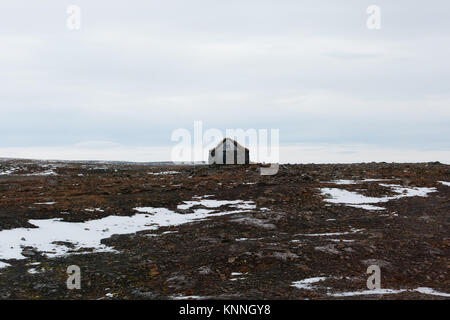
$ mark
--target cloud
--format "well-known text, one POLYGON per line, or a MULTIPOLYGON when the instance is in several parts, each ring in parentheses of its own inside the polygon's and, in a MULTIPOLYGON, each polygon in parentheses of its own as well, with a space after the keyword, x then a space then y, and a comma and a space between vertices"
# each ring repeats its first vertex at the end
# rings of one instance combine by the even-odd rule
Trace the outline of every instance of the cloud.
POLYGON ((120 147, 120 144, 112 142, 113 141, 82 141, 84 142, 79 142, 75 144, 74 145, 75 148, 97 149, 101 149, 116 148, 120 147))
POLYGON ((2 120, 0 147, 70 146, 85 141, 107 141, 77 146, 87 149, 112 147, 134 146, 169 146, 171 132, 178 128, 191 129, 194 120, 204 120, 205 126, 219 128, 279 128, 281 142, 288 144, 309 142, 320 143, 352 143, 442 148, 449 145, 445 138, 450 134, 449 102, 450 64, 449 20, 446 14, 450 9, 450 3, 442 0, 426 5, 418 1, 378 1, 382 11, 382 30, 376 31, 366 29, 366 4, 353 0, 343 3, 335 1, 245 1, 214 2, 201 0, 160 2, 134 1, 132 5, 122 2, 79 0, 83 25, 80 31, 68 31, 65 24, 67 1, 50 1, 40 4, 18 0, 4 4, 0 13, 3 28, 0 32, 0 116, 2 120))

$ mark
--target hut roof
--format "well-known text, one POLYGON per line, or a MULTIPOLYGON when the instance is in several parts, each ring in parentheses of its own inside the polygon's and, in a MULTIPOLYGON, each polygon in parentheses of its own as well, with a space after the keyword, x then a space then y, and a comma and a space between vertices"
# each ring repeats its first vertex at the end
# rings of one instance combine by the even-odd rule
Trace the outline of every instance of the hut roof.
POLYGON ((226 141, 228 141, 234 144, 236 147, 241 148, 245 150, 249 150, 249 149, 243 146, 237 142, 237 141, 230 138, 224 138, 217 146, 209 150, 211 151, 218 148, 223 145, 226 141))

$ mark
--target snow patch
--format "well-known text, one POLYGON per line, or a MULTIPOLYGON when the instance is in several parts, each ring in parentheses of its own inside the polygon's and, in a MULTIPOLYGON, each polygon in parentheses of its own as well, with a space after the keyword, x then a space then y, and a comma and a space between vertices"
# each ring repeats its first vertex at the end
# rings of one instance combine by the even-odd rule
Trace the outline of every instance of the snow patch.
POLYGON ((298 289, 313 290, 315 286, 312 285, 312 284, 320 282, 326 280, 326 277, 312 277, 314 278, 309 278, 298 281, 292 283, 291 286, 298 288, 298 289))
MULTIPOLYGON (((56 257, 76 253, 83 253, 80 249, 91 248, 96 252, 116 252, 113 248, 102 244, 101 240, 110 237, 115 234, 130 234, 145 230, 154 230, 160 227, 170 227, 201 220, 211 217, 246 212, 241 210, 213 212, 217 210, 201 209, 196 209, 193 213, 181 214, 165 208, 140 207, 134 209, 140 213, 130 216, 110 216, 99 219, 82 222, 65 222, 58 218, 34 220, 28 222, 37 228, 19 228, 0 231, 0 259, 6 260, 13 259, 26 259, 22 254, 23 247, 31 247, 49 257, 56 257)), ((236 204, 243 201, 228 201, 236 204)))
POLYGON ((353 233, 357 233, 362 231, 365 229, 356 229, 352 228, 351 231, 347 232, 343 232, 325 233, 305 234, 298 234, 295 236, 306 236, 315 237, 326 236, 330 236, 345 235, 353 233))
POLYGON ((341 185, 352 184, 356 184, 357 182, 353 180, 346 180, 343 179, 339 180, 333 180, 326 183, 331 183, 341 185))
POLYGON ((329 296, 337 297, 360 296, 358 295, 389 294, 396 294, 404 292, 418 292, 424 294, 439 296, 446 297, 450 297, 450 294, 439 292, 427 287, 420 287, 416 289, 401 289, 397 290, 391 289, 378 289, 359 291, 348 292, 334 293, 328 293, 329 296))
POLYGON ((446 293, 439 292, 427 287, 419 287, 419 288, 412 290, 423 294, 424 294, 440 296, 446 297, 450 297, 450 294, 446 293))
POLYGON ((364 209, 367 210, 385 210, 385 208, 377 206, 370 205, 366 204, 359 205, 353 204, 348 204, 347 206, 358 208, 364 209))
POLYGON ((326 202, 337 204, 344 204, 348 206, 366 209, 369 210, 384 210, 384 208, 370 205, 370 204, 381 203, 406 197, 427 197, 429 193, 436 192, 436 188, 418 187, 405 187, 393 184, 379 184, 382 186, 389 188, 398 195, 381 197, 370 197, 354 192, 337 188, 320 188, 321 194, 330 197, 323 200, 326 202))
POLYGON ((1 171, 0 170, 0 175, 9 175, 16 171, 17 170, 19 169, 15 168, 12 168, 12 169, 1 171))
POLYGON ((30 274, 38 274, 43 272, 45 270, 41 269, 39 270, 35 268, 31 268, 30 270, 29 268, 27 272, 30 274))
POLYGON ((231 200, 233 201, 227 200, 222 200, 202 199, 192 201, 184 201, 184 204, 178 205, 177 208, 179 210, 186 210, 191 208, 195 206, 202 206, 208 208, 216 208, 227 205, 239 209, 255 209, 256 207, 253 201, 231 200))
POLYGON ((239 238, 235 239, 235 241, 255 241, 265 239, 263 238, 239 238))
POLYGON ((162 172, 151 172, 147 174, 156 175, 168 175, 177 174, 181 172, 175 171, 166 171, 162 172))
POLYGON ((192 296, 172 296, 171 298, 175 300, 201 300, 208 299, 208 297, 198 296, 190 295, 192 296))
POLYGON ((408 290, 402 289, 398 290, 390 289, 372 289, 374 290, 354 291, 350 292, 332 293, 328 293, 328 296, 337 297, 360 296, 358 295, 371 295, 378 294, 376 295, 391 294, 396 294, 407 291, 408 290))
POLYGON ((89 212, 93 212, 97 211, 100 212, 104 212, 104 210, 100 208, 87 208, 89 209, 85 209, 83 210, 89 212))
POLYGON ((371 179, 355 180, 351 180, 341 179, 339 180, 334 180, 326 182, 324 183, 331 183, 341 185, 350 185, 357 184, 363 182, 377 182, 388 181, 391 179, 371 179))
POLYGON ((57 175, 57 173, 56 173, 52 170, 46 170, 46 171, 29 174, 26 174, 26 176, 42 176, 57 175))
MULTIPOLYGON (((450 297, 450 294, 437 291, 431 288, 425 287, 420 287, 415 289, 384 289, 384 288, 368 290, 354 291, 343 292, 327 293, 328 296, 335 297, 347 297, 354 296, 375 295, 394 294, 398 294, 404 292, 418 292, 424 294, 446 297, 450 297)), ((291 286, 301 289, 310 290, 314 290, 318 288, 318 285, 314 285, 327 279, 327 277, 312 277, 314 278, 309 278, 298 281, 292 283, 291 286)), ((331 278, 338 279, 334 276, 329 277, 331 278)), ((330 288, 327 288, 329 292, 330 288)))

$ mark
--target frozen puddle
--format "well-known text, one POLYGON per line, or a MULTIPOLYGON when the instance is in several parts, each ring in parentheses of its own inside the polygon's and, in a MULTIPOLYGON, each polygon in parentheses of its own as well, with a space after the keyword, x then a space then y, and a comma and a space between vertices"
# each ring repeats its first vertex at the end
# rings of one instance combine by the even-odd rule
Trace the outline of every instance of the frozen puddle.
POLYGON ((398 195, 379 197, 371 197, 365 196, 356 192, 335 188, 321 188, 320 190, 322 195, 329 196, 324 201, 329 203, 340 204, 344 204, 347 206, 365 209, 368 210, 384 210, 385 208, 373 205, 374 204, 382 203, 406 197, 427 197, 429 193, 436 192, 436 188, 416 187, 405 187, 393 184, 380 184, 380 186, 391 188, 390 189, 398 195))
MULTIPOLYGON (((26 258, 22 253, 23 247, 31 247, 49 257, 57 257, 72 253, 84 253, 81 249, 90 248, 97 252, 116 252, 113 248, 102 244, 100 240, 108 238, 115 234, 130 234, 145 230, 155 230, 161 227, 175 226, 216 216, 246 212, 246 208, 254 208, 255 205, 247 201, 218 201, 215 207, 211 202, 207 202, 208 208, 195 208, 192 213, 183 214, 164 208, 143 207, 135 208, 139 213, 132 216, 110 216, 99 219, 82 222, 66 222, 56 218, 52 219, 30 220, 28 222, 37 228, 19 228, 0 231, 0 264, 0 268, 9 266, 1 260, 22 259, 26 258), (218 211, 218 205, 230 204, 241 209, 228 211, 218 211)), ((201 200, 192 205, 202 205, 204 200, 201 200)))

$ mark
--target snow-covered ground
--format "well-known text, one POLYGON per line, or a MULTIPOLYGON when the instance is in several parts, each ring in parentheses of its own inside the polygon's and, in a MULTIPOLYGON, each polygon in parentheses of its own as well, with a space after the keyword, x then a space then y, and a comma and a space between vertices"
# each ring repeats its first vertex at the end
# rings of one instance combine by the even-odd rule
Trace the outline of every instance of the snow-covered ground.
POLYGON ((450 297, 450 294, 437 291, 431 288, 425 287, 421 287, 414 289, 388 289, 384 288, 369 290, 370 289, 365 290, 342 292, 331 292, 332 288, 323 286, 322 282, 328 279, 337 279, 339 278, 331 276, 333 277, 316 277, 308 278, 298 281, 292 282, 291 286, 292 286, 298 289, 307 290, 315 290, 321 287, 326 288, 328 296, 335 297, 347 297, 354 296, 375 295, 396 294, 409 291, 410 292, 418 292, 424 294, 439 296, 444 297, 450 297))
POLYGON ((44 172, 38 172, 29 174, 25 174, 28 176, 44 176, 53 175, 57 175, 57 173, 50 169, 51 170, 42 171, 44 172))
MULTIPOLYGON (((322 195, 327 197, 323 200, 326 202, 336 204, 344 204, 348 206, 370 210, 384 210, 385 208, 372 205, 375 204, 382 203, 406 197, 427 197, 429 193, 437 192, 436 188, 416 187, 405 187, 398 185, 381 183, 380 186, 390 188, 392 192, 396 193, 397 195, 380 197, 369 197, 359 193, 338 188, 321 188, 320 190, 322 195)), ((356 184, 358 181, 346 180, 346 184, 356 184)))
MULTIPOLYGON (((6 168, 0 169, 0 176, 5 175, 9 175, 16 174, 16 172, 21 171, 28 171, 28 169, 25 165, 25 167, 11 167, 7 169, 6 168)), ((41 176, 56 175, 58 174, 52 170, 56 167, 52 167, 51 169, 48 169, 44 171, 41 171, 23 174, 26 176, 41 176)), ((50 167, 47 165, 41 165, 41 167, 46 168, 50 167)))
POLYGON ((347 297, 351 296, 368 295, 377 295, 392 294, 396 294, 401 293, 407 291, 403 289, 398 290, 390 289, 374 289, 372 290, 353 291, 347 292, 330 293, 327 295, 334 297, 347 297))
MULTIPOLYGON (((57 219, 28 220, 35 228, 19 228, 0 231, 0 260, 21 259, 27 258, 22 253, 23 247, 31 247, 49 257, 55 257, 65 255, 84 248, 92 248, 96 252, 114 252, 113 248, 101 244, 101 240, 110 237, 114 234, 130 234, 145 230, 155 230, 160 227, 175 226, 216 216, 245 212, 249 209, 254 209, 255 205, 248 201, 206 200, 202 199, 197 201, 188 201, 188 207, 197 206, 207 207, 194 209, 193 213, 181 214, 165 208, 141 207, 133 209, 139 213, 132 216, 109 216, 104 218, 82 222, 67 222, 57 219), (218 211, 219 206, 229 205, 237 210, 228 211, 218 211)), ((0 267, 8 267, 7 263, 0 261, 0 267)))
POLYGON ((0 176, 3 175, 9 175, 13 173, 17 170, 17 168, 13 168, 11 169, 6 169, 0 170, 0 176))

